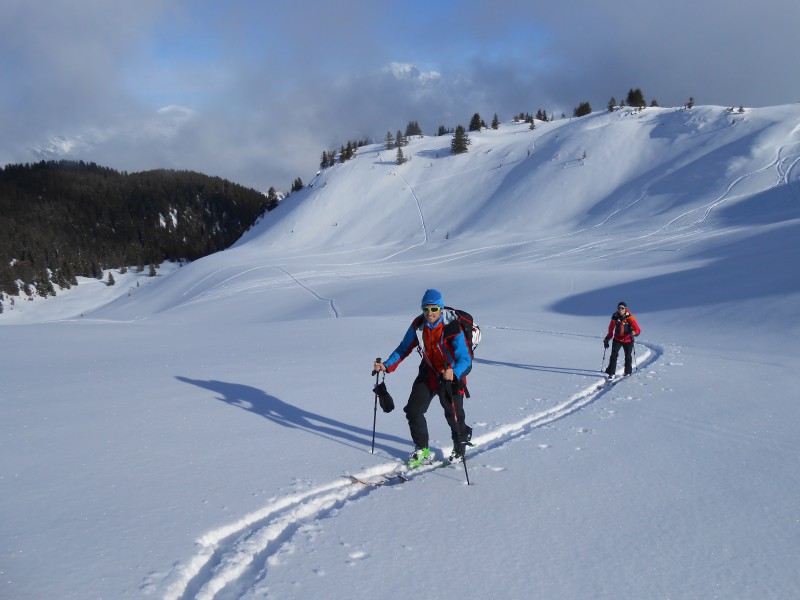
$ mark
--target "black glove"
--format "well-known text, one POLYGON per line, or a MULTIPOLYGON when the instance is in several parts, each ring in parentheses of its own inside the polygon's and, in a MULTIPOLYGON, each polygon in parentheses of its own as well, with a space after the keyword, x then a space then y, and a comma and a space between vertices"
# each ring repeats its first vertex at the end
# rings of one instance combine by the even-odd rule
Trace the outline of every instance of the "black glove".
POLYGON ((608 339, 604 339, 603 342, 604 348, 609 348, 609 341, 608 339))
POLYGON ((386 413, 388 413, 395 409, 393 399, 389 393, 384 382, 381 382, 373 388, 373 392, 377 395, 382 410, 386 413))

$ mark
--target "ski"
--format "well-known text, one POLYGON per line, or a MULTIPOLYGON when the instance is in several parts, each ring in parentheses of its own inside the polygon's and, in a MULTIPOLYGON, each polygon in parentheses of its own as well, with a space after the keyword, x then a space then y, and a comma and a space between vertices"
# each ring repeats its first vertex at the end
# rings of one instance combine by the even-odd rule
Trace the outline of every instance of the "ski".
POLYGON ((358 477, 354 475, 347 475, 348 478, 352 483, 360 485, 364 487, 376 487, 384 485, 404 483, 409 479, 399 472, 394 474, 390 474, 364 477, 358 477))
POLYGON ((603 386, 608 387, 614 385, 619 382, 630 377, 631 377, 632 374, 627 375, 615 375, 613 378, 607 377, 605 382, 603 382, 603 386))
POLYGON ((377 487, 387 485, 395 485, 406 482, 420 474, 444 467, 454 467, 461 463, 452 463, 446 459, 435 459, 430 462, 422 464, 414 468, 409 468, 404 464, 399 466, 394 470, 384 474, 368 476, 358 476, 350 474, 345 476, 353 483, 365 487, 377 487))

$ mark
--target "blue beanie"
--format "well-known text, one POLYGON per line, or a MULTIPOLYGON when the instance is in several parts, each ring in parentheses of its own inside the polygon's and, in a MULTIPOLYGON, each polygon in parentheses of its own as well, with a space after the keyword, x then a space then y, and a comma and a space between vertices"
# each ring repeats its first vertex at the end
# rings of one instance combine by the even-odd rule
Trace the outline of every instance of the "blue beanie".
POLYGON ((434 305, 438 306, 443 307, 444 305, 441 292, 435 289, 427 289, 423 297, 421 302, 421 306, 434 305))

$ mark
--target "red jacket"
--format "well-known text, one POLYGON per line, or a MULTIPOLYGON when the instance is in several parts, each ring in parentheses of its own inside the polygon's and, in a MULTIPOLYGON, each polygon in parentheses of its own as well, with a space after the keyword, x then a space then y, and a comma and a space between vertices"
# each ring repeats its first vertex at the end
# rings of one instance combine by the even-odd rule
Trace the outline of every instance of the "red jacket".
POLYGON ((633 341, 633 337, 640 334, 641 330, 635 318, 629 311, 625 310, 624 313, 616 312, 612 315, 605 340, 609 340, 613 337, 614 340, 623 343, 629 343, 633 341))
POLYGON ((466 376, 471 369, 472 360, 455 312, 451 310, 445 310, 439 320, 433 324, 428 324, 422 316, 416 317, 409 327, 401 343, 384 363, 387 373, 392 373, 414 348, 419 348, 422 359, 420 366, 420 373, 425 374, 428 387, 432 390, 436 390, 439 384, 439 376, 448 367, 452 367, 456 378, 460 383, 459 388, 464 392, 466 384, 466 376))

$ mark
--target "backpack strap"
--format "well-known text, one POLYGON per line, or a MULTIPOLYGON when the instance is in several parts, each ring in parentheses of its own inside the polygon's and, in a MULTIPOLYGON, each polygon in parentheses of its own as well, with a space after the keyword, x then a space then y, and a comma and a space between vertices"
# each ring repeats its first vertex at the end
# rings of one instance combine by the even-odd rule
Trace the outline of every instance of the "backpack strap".
POLYGON ((423 330, 425 322, 424 316, 420 315, 413 321, 418 343, 417 350, 420 355, 432 371, 435 370, 431 360, 426 353, 424 347, 423 330))
MULTIPOLYGON (((443 310, 442 349, 448 362, 451 366, 455 364, 455 357, 451 355, 447 348, 445 341, 448 339, 457 335, 462 331, 457 312, 454 309, 446 308, 443 310)), ((417 336, 418 345, 417 350, 431 369, 434 370, 432 362, 425 352, 423 336, 423 330, 425 326, 425 320, 421 314, 412 322, 417 336)), ((469 349, 469 342, 467 346, 469 349)))

